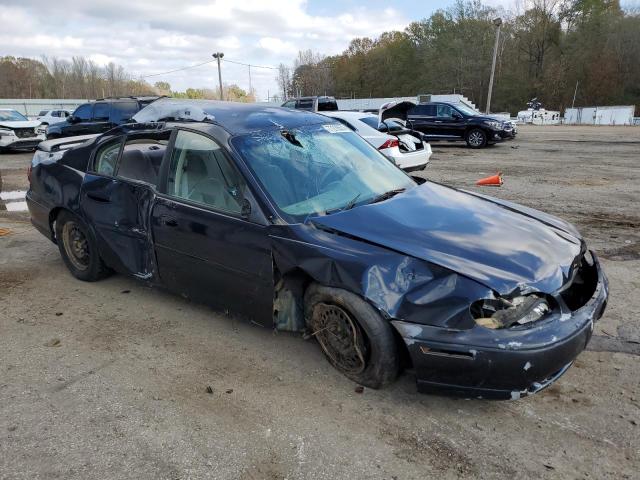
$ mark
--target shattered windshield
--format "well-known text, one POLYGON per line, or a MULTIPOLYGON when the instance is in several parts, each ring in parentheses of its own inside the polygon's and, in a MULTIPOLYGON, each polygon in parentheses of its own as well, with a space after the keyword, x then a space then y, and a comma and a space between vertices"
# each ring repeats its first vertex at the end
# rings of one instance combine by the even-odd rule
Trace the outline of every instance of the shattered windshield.
POLYGON ((359 136, 341 124, 333 123, 322 125, 313 125, 289 130, 276 129, 257 132, 233 138, 233 144, 279 209, 294 222, 304 221, 309 216, 330 214, 340 210, 371 202, 388 192, 406 189, 415 186, 415 182, 359 136))

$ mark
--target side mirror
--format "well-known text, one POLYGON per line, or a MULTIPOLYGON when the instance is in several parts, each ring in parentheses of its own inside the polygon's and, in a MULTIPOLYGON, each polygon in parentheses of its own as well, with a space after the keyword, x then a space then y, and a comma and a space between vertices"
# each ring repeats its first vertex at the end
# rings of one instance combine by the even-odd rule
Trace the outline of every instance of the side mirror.
POLYGON ((251 210, 251 205, 248 199, 244 198, 242 202, 241 209, 241 217, 247 219, 250 217, 252 209, 251 210))
POLYGON ((461 114, 459 112, 455 111, 452 114, 453 119, 456 121, 458 121, 462 119, 463 118, 461 114))
POLYGON ((73 124, 73 123, 77 123, 77 117, 76 117, 73 115, 69 115, 66 120, 68 121, 66 122, 73 124))

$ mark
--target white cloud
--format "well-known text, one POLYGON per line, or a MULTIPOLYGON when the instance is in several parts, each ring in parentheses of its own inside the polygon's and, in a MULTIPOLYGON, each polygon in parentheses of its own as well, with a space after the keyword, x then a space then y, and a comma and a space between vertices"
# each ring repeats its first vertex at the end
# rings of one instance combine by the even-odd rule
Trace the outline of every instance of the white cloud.
POLYGON ((89 59, 101 66, 104 66, 110 63, 115 61, 114 57, 112 57, 102 54, 97 53, 89 55, 89 59))
POLYGON ((292 42, 284 41, 278 38, 270 37, 264 37, 259 40, 258 44, 260 48, 279 54, 288 53, 294 55, 297 51, 296 46, 292 42))

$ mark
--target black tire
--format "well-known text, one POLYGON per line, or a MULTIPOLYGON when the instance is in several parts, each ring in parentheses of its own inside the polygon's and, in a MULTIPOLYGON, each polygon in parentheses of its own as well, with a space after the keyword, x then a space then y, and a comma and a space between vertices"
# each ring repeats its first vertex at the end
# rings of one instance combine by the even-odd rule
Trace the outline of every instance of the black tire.
POLYGON ((370 388, 378 389, 393 382, 398 375, 400 364, 400 357, 391 325, 369 304, 357 295, 341 289, 312 284, 308 287, 304 298, 307 326, 320 345, 326 357, 333 366, 351 380, 370 388), (335 320, 326 320, 337 316, 342 318, 347 315, 345 322, 347 326, 345 338, 349 339, 351 352, 359 352, 356 366, 337 359, 341 355, 332 343, 339 343, 338 335, 342 332, 336 330, 335 320), (332 328, 326 327, 333 324, 332 328), (353 348, 357 344, 359 348, 353 348))
POLYGON ((487 144, 487 135, 485 131, 479 128, 473 128, 468 131, 465 137, 465 140, 468 146, 475 149, 485 147, 487 144))
POLYGON ((111 271, 104 263, 99 254, 96 241, 87 226, 81 219, 69 212, 63 210, 57 217, 55 223, 55 234, 60 253, 66 266, 73 275, 80 280, 91 282, 99 280, 109 275, 111 271))

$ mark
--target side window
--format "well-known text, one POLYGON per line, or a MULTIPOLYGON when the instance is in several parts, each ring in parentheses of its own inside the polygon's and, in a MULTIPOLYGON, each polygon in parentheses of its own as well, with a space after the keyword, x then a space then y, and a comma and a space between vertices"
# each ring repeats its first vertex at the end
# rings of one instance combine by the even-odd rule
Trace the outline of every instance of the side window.
POLYGON ((435 105, 417 105, 410 110, 409 115, 414 116, 425 116, 432 117, 436 116, 436 109, 435 105))
POLYGON ((90 121, 92 117, 93 109, 93 104, 84 104, 75 109, 74 116, 80 121, 90 121))
POLYGON ((96 103, 94 106, 93 120, 98 121, 108 121, 109 119, 110 108, 110 104, 106 103, 96 103))
POLYGON ((118 157, 122 143, 122 139, 107 143, 99 148, 94 159, 94 168, 95 172, 103 175, 110 176, 114 175, 118 157))
POLYGON ((130 119, 137 113, 138 109, 137 102, 115 102, 112 104, 111 117, 111 121, 115 123, 122 123, 130 119))
POLYGON ((243 196, 246 186, 244 180, 232 165, 220 146, 209 138, 197 133, 182 130, 177 133, 171 157, 168 176, 167 193, 170 195, 213 207, 217 210, 240 214, 243 196))
POLYGON ((286 102, 283 104, 283 107, 290 108, 295 108, 296 101, 295 100, 291 100, 286 102))
POLYGON ((122 151, 119 164, 117 170, 117 177, 129 180, 146 183, 153 186, 157 186, 162 162, 167 146, 171 131, 159 132, 151 138, 146 134, 145 136, 135 135, 135 134, 128 137, 122 151))
POLYGON ((437 117, 444 118, 448 118, 452 117, 452 108, 451 106, 442 104, 438 104, 437 107, 437 117))

